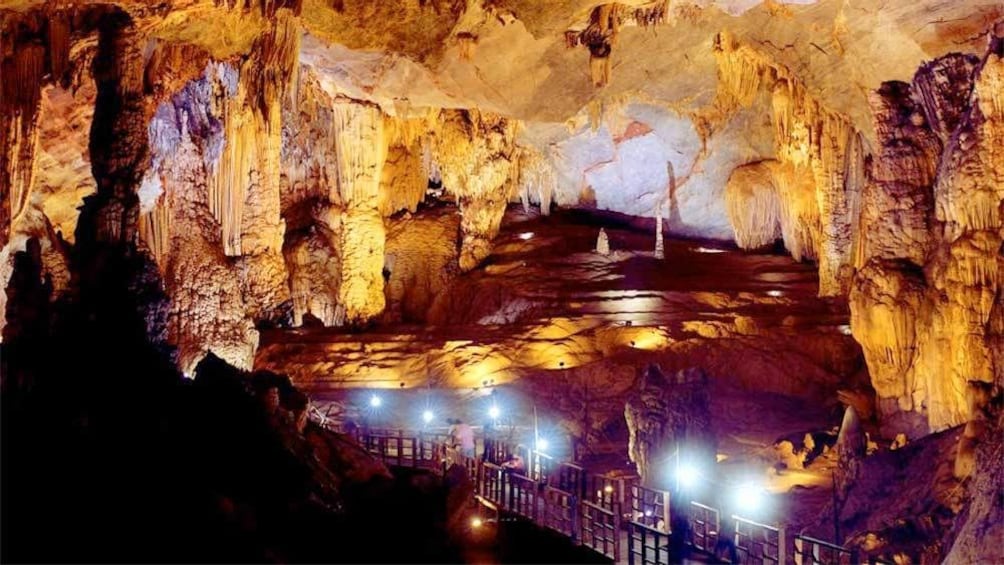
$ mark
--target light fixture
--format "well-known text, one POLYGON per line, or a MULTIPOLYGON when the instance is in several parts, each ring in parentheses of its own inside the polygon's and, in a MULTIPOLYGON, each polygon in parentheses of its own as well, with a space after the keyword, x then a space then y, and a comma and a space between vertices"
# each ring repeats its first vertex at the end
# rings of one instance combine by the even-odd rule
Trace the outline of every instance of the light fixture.
POLYGON ((430 410, 425 410, 422 414, 422 418, 425 423, 428 424, 434 419, 434 413, 430 410))
POLYGON ((549 447, 549 441, 545 438, 539 438, 536 443, 537 450, 541 452, 545 452, 549 447))
POLYGON ((483 523, 480 517, 475 517, 471 520, 471 524, 472 528, 476 529, 480 528, 483 524, 483 523))
POLYGON ((679 486, 685 489, 692 489, 697 485, 699 478, 699 474, 697 468, 692 465, 684 463, 677 467, 677 482, 679 486))
POLYGON ((738 511, 753 514, 759 511, 763 505, 763 489, 752 483, 745 483, 740 485, 735 491, 734 500, 738 511))
POLYGON ((490 418, 494 419, 498 419, 500 415, 500 410, 497 405, 492 405, 489 409, 488 413, 490 418))
POLYGON ((605 493, 610 494, 614 492, 613 486, 608 484, 603 489, 605 493))
POLYGON ((369 403, 372 408, 378 408, 382 405, 382 401, 381 397, 377 395, 373 395, 370 399, 369 403))

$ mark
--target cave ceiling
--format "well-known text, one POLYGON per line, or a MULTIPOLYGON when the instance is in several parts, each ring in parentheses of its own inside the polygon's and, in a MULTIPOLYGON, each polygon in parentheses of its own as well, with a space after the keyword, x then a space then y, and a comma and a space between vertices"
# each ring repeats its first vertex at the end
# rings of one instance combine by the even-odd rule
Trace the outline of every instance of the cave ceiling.
MULTIPOLYGON (((945 1, 797 0, 722 0, 670 1, 661 21, 647 25, 626 16, 613 48, 611 83, 600 89, 590 84, 587 49, 566 46, 565 32, 585 29, 593 9, 603 3, 593 0, 494 0, 486 3, 460 0, 302 0, 301 23, 305 34, 300 62, 317 70, 327 91, 375 102, 391 116, 431 107, 480 108, 539 125, 540 138, 556 135, 546 124, 563 124, 582 114, 590 102, 637 101, 688 112, 709 104, 716 91, 716 70, 713 46, 716 35, 724 30, 793 72, 825 107, 850 117, 860 131, 871 130, 865 97, 885 80, 909 80, 920 63, 953 51, 977 52, 983 49, 985 29, 1004 14, 1002 4, 993 0, 945 1)), ((267 8, 234 10, 226 0, 183 0, 145 1, 75 2, 71 4, 116 5, 125 10, 148 36, 161 41, 192 44, 220 59, 246 54, 267 20, 267 8)), ((24 11, 43 6, 45 1, 14 0, 0 3, 5 10, 24 11)), ((664 2, 625 0, 622 9, 628 13, 664 2)))

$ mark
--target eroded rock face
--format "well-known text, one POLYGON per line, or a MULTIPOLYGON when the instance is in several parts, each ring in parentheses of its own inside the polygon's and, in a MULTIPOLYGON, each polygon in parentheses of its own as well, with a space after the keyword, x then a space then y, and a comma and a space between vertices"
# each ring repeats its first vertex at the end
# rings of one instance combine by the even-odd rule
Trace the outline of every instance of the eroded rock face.
POLYGON ((862 264, 850 296, 855 337, 863 344, 887 430, 925 433, 965 422, 969 417, 965 393, 967 381, 999 382, 1002 370, 991 351, 1001 299, 1000 287, 1002 226, 999 208, 1004 199, 999 171, 1000 107, 1001 56, 992 51, 976 66, 972 58, 952 55, 921 68, 912 85, 889 83, 872 98, 883 152, 875 156, 865 193, 861 240, 862 264))
POLYGON ((279 175, 281 106, 298 49, 295 17, 282 11, 274 27, 253 45, 254 56, 239 67, 214 63, 207 64, 200 80, 188 84, 181 92, 159 108, 148 133, 154 150, 153 164, 139 192, 145 211, 139 228, 144 242, 157 260, 173 303, 171 339, 178 345, 182 370, 189 371, 210 350, 237 367, 249 369, 258 340, 255 322, 282 319, 289 296, 288 276, 282 252, 285 226, 280 215, 279 175), (273 69, 258 67, 271 64, 273 69))

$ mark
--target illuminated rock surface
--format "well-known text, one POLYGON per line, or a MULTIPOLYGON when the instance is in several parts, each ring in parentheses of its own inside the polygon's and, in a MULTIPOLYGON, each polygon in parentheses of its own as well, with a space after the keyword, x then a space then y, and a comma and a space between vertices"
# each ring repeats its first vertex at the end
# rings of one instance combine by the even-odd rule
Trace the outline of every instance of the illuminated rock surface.
MULTIPOLYGON (((196 0, 80 2, 0 1, 0 301, 4 398, 26 430, 36 425, 32 410, 51 405, 66 418, 47 438, 86 437, 105 413, 155 395, 169 413, 177 397, 164 382, 187 375, 210 353, 241 370, 272 369, 321 402, 346 403, 347 389, 436 387, 457 391, 499 387, 541 408, 587 457, 623 457, 630 437, 642 468, 646 429, 667 415, 623 417, 644 367, 657 363, 666 376, 697 368, 707 376, 713 431, 725 469, 791 464, 769 477, 774 490, 824 484, 841 459, 823 448, 848 403, 879 454, 863 456, 841 485, 845 537, 872 554, 962 562, 1000 559, 981 538, 1000 537, 999 409, 1004 367, 1004 14, 1000 1, 728 0, 599 2, 582 0, 196 0), (895 521, 912 513, 925 518, 909 541, 895 521), (105 380, 73 380, 74 363, 105 380)), ((811 495, 789 494, 792 524, 821 528, 811 495)), ((341 445, 308 437, 341 476, 369 463, 338 463, 341 445)), ((289 559, 263 550, 235 560, 289 559)))

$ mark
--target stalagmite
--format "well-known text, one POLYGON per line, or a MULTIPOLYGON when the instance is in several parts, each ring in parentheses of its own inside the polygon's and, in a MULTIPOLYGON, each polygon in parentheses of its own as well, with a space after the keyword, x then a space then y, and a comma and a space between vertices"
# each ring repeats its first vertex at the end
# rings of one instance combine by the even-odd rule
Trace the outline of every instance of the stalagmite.
POLYGON ((600 228, 597 238, 595 252, 600 255, 606 256, 610 256, 610 248, 608 236, 604 228, 600 228))
POLYGON ((837 461, 837 468, 834 472, 834 486, 836 491, 835 496, 841 499, 847 496, 847 492, 860 476, 862 463, 867 451, 867 439, 860 419, 853 407, 848 406, 845 410, 836 443, 837 461))
POLYGON ((665 248, 663 230, 664 201, 660 199, 656 207, 655 214, 656 219, 655 238, 654 257, 661 260, 665 258, 665 248))
POLYGON ((628 450, 630 458, 636 464, 642 483, 650 487, 665 488, 670 484, 663 467, 667 461, 675 461, 678 466, 681 460, 702 468, 714 463, 717 441, 711 422, 707 376, 699 369, 687 369, 667 378, 656 365, 649 365, 638 380, 637 389, 627 400, 624 413, 630 435, 628 450))

